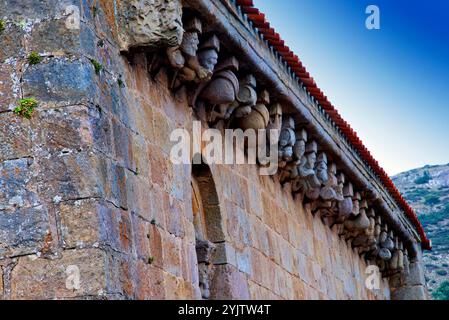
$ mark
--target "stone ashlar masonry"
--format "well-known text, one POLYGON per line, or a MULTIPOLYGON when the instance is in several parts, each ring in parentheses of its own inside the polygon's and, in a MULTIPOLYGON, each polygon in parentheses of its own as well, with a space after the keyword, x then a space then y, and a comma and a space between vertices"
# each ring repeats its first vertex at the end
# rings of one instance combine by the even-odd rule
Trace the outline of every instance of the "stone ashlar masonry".
POLYGON ((234 3, 229 1, 205 1, 69 0, 65 1, 1 0, 0 18, 4 24, 0 39, 0 298, 6 299, 308 299, 406 299, 426 297, 418 235, 407 219, 332 127, 307 94, 291 77, 276 55, 256 34, 234 3), (189 165, 175 165, 168 159, 173 143, 168 140, 173 129, 184 128, 191 131, 193 120, 202 120, 203 127, 270 128, 280 130, 282 172, 273 177, 259 175, 258 167, 249 165, 214 165, 198 170, 189 165), (192 206, 192 175, 199 181, 208 239, 199 239, 195 212, 192 206), (366 266, 379 265, 383 275, 379 291, 365 288, 366 266), (30 120, 12 112, 21 99, 33 97, 39 102, 30 120), (35 51, 44 59, 36 64, 30 64, 28 56, 35 51), (80 28, 69 28, 78 11, 81 20, 80 28), (79 281, 73 281, 73 270, 79 271, 79 281))

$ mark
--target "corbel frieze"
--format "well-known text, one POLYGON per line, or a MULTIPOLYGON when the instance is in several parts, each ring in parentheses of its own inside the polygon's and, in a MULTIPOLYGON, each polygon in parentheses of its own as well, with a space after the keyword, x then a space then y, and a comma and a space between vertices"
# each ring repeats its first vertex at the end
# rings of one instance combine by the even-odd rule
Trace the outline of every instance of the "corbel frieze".
MULTIPOLYGON (((288 184, 294 196, 300 196, 304 203, 309 205, 313 214, 334 230, 366 260, 379 266, 384 275, 388 276, 408 269, 408 252, 400 238, 391 230, 378 212, 379 206, 373 205, 366 191, 356 189, 339 164, 339 160, 324 151, 309 132, 295 121, 295 114, 284 114, 284 105, 272 98, 280 96, 260 86, 257 78, 252 74, 242 70, 239 66, 246 65, 235 56, 229 54, 225 45, 216 34, 210 33, 204 34, 204 25, 199 17, 191 14, 183 22, 183 38, 174 37, 181 17, 177 16, 177 7, 173 4, 169 13, 158 13, 166 20, 171 18, 173 31, 161 35, 162 39, 153 43, 164 43, 152 60, 149 69, 153 77, 164 69, 169 76, 169 86, 175 95, 184 91, 190 106, 212 127, 239 129, 270 129, 279 131, 278 151, 279 165, 279 180, 282 185, 288 184)), ((151 42, 135 36, 132 46, 151 42)), ((157 14, 157 6, 151 10, 146 10, 147 14, 157 14)), ((131 24, 142 17, 129 20, 131 24)), ((141 5, 134 11, 143 10, 141 5)), ((163 3, 163 0, 156 0, 157 4, 163 3)))

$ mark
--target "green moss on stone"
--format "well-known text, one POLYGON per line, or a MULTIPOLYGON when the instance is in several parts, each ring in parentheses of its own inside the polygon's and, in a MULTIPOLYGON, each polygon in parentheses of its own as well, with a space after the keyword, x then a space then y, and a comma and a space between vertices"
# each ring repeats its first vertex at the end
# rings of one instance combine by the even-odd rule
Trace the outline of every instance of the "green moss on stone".
POLYGON ((0 34, 3 33, 4 29, 5 31, 6 26, 6 22, 4 20, 0 19, 0 34))
POLYGON ((29 56, 28 57, 28 61, 30 65, 35 65, 40 63, 44 59, 36 52, 31 52, 29 56))
POLYGON ((120 76, 117 81, 118 84, 120 88, 124 88, 125 86, 124 82, 121 76, 120 76))
POLYGON ((99 75, 101 71, 103 68, 103 67, 99 62, 94 59, 92 59, 91 62, 95 69, 96 74, 99 75))
POLYGON ((24 117, 28 119, 31 119, 33 113, 35 108, 38 106, 38 101, 34 98, 25 98, 27 99, 22 99, 19 101, 19 105, 12 111, 18 115, 24 117))

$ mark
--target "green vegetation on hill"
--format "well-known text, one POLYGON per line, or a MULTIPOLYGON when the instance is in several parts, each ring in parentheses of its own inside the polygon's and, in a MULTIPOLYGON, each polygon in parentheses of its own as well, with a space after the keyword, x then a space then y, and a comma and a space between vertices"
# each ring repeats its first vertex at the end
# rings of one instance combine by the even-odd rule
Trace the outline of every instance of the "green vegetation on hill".
POLYGON ((396 185, 403 194, 405 198, 418 214, 421 222, 428 236, 432 241, 432 251, 428 251, 424 253, 424 262, 426 269, 426 273, 425 277, 431 294, 434 299, 443 300, 449 300, 449 201, 449 164, 440 166, 428 166, 402 173, 394 177, 393 180, 396 185))
POLYGON ((449 300, 449 281, 445 281, 439 286, 437 290, 432 293, 432 297, 436 300, 449 300))
POLYGON ((424 171, 423 175, 415 180, 414 183, 418 185, 427 184, 432 179, 428 171, 426 171, 428 170, 424 171))

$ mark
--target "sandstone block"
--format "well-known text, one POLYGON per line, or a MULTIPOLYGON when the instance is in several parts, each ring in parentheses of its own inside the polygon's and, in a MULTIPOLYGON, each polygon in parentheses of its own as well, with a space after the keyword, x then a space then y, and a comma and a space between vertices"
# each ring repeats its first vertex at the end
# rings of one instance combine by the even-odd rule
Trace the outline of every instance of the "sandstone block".
POLYGON ((37 52, 62 52, 70 54, 77 54, 82 53, 93 58, 95 55, 97 41, 94 33, 86 24, 80 23, 80 29, 70 28, 72 29, 66 27, 67 19, 51 20, 43 21, 34 28, 30 34, 30 39, 29 50, 37 52))
POLYGON ((133 233, 134 237, 133 241, 135 244, 137 257, 140 259, 147 260, 150 254, 150 244, 148 239, 150 227, 150 223, 144 220, 140 217, 134 214, 131 215, 132 221, 132 228, 134 231, 133 233))
POLYGON ((152 265, 153 265, 159 268, 163 268, 164 264, 163 247, 163 235, 164 231, 154 225, 151 225, 150 228, 148 236, 149 238, 150 251, 150 255, 154 258, 153 261, 152 265))
POLYGON ((41 197, 48 201, 52 201, 57 197, 61 200, 73 200, 82 198, 101 197, 104 193, 104 187, 103 182, 107 180, 101 175, 101 168, 104 168, 100 157, 92 152, 81 152, 79 153, 62 153, 38 158, 36 164, 38 171, 36 179, 37 181, 37 190, 41 197))
POLYGON ((236 267, 237 267, 237 259, 235 250, 233 246, 228 242, 224 242, 222 243, 217 243, 213 258, 213 263, 217 265, 226 264, 230 264, 236 267))
POLYGON ((100 234, 102 225, 100 225, 99 212, 103 209, 100 209, 100 204, 95 200, 81 200, 65 202, 59 205, 59 214, 61 221, 61 235, 64 246, 69 248, 73 248, 79 246, 92 245, 100 242, 100 234))
POLYGON ((216 285, 211 287, 211 298, 219 300, 224 299, 233 299, 246 300, 250 298, 248 284, 245 276, 235 268, 229 265, 223 265, 217 266, 215 268, 213 283, 216 285))
POLYGON ((50 61, 41 63, 28 68, 23 75, 23 95, 26 97, 34 97, 41 103, 51 106, 75 105, 76 104, 89 103, 96 95, 94 83, 95 72, 93 67, 89 61, 76 60, 70 61, 63 59, 51 59, 50 61))
POLYGON ((33 176, 36 169, 35 163, 30 158, 23 158, 9 161, 0 162, 0 188, 2 191, 0 194, 0 211, 8 211, 13 212, 19 208, 32 207, 40 205, 40 200, 37 193, 36 186, 33 176))
MULTIPOLYGON (((19 76, 16 70, 17 61, 12 59, 5 63, 0 57, 1 64, 0 65, 0 112, 2 112, 14 109, 20 96, 20 87, 19 76)), ((0 49, 0 54, 1 56, 1 51, 6 47, 2 46, 0 49)), ((7 120, 11 115, 6 115, 7 120)))
POLYGON ((417 286, 406 287, 402 287, 392 291, 391 296, 392 300, 425 300, 427 296, 425 287, 421 285, 417 285, 417 286))
POLYGON ((253 183, 248 183, 248 187, 249 191, 248 190, 249 198, 249 207, 252 212, 253 213, 257 216, 262 219, 263 215, 262 198, 261 194, 257 185, 253 183))
POLYGON ((178 238, 170 234, 163 233, 162 241, 163 245, 162 252, 163 250, 163 266, 164 270, 168 272, 177 277, 181 277, 182 273, 181 262, 181 240, 178 238))
POLYGON ((22 255, 36 252, 44 246, 46 236, 49 229, 49 219, 47 209, 43 206, 38 206, 36 207, 19 209, 13 212, 0 211, 0 258, 13 255, 22 255))
POLYGON ((164 274, 162 270, 156 267, 139 260, 137 266, 137 278, 139 279, 137 282, 137 291, 136 298, 140 300, 161 300, 166 297, 164 277, 164 274))
POLYGON ((2 113, 0 116, 0 161, 22 158, 31 156, 32 152, 31 131, 29 120, 19 117, 12 113, 2 113))
POLYGON ((251 275, 251 266, 252 262, 251 259, 250 248, 244 248, 246 249, 237 251, 236 250, 237 266, 239 270, 240 271, 249 275, 251 275))
MULTIPOLYGON (((0 35, 0 41, 2 45, 0 49, 0 60, 2 63, 6 60, 10 58, 17 58, 23 55, 25 50, 22 44, 23 39, 25 35, 25 33, 23 29, 11 23, 7 23, 4 31, 0 35)), ((2 11, 2 18, 5 17, 5 13, 2 11)), ((6 6, 2 5, 2 10, 6 6)), ((15 4, 20 7, 20 4, 15 4)), ((7 17, 10 19, 12 17, 7 17)))
POLYGON ((18 263, 11 272, 11 299, 39 299, 72 298, 86 296, 95 296, 100 297, 105 294, 105 253, 96 249, 87 249, 85 250, 75 250, 65 251, 61 258, 53 260, 44 259, 33 256, 19 258, 18 263))

